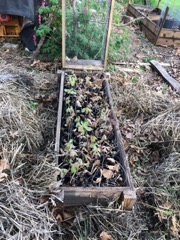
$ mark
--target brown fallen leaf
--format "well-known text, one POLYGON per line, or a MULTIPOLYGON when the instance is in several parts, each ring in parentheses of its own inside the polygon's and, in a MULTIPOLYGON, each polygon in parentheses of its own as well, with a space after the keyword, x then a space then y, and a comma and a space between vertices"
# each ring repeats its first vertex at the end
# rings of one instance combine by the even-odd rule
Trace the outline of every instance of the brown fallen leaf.
POLYGON ((57 191, 62 184, 62 181, 61 180, 57 182, 52 182, 49 186, 49 191, 52 192, 57 191))
POLYGON ((70 150, 69 155, 72 159, 73 158, 78 155, 77 154, 76 150, 72 150, 74 149, 70 150))
POLYGON ((98 178, 93 182, 97 183, 100 183, 102 179, 100 176, 99 178, 98 178))
POLYGON ((0 160, 0 171, 2 171, 6 169, 7 169, 11 168, 9 166, 9 161, 7 160, 0 160))
POLYGON ((63 222, 63 219, 61 215, 59 213, 56 217, 56 219, 59 225, 60 224, 63 222))
POLYGON ((112 236, 106 232, 104 230, 102 233, 101 231, 100 238, 102 240, 112 240, 112 236))
POLYGON ((100 160, 96 160, 93 164, 93 167, 100 166, 101 161, 100 160))
POLYGON ((49 201, 49 196, 45 195, 44 195, 39 198, 39 202, 42 204, 49 201))
POLYGON ((63 219, 64 221, 72 218, 73 216, 68 213, 64 212, 63 213, 63 219))
POLYGON ((108 179, 112 178, 113 174, 113 172, 112 171, 107 169, 103 169, 102 172, 103 177, 107 179, 108 179))
POLYGON ((159 156, 159 152, 160 151, 157 150, 153 151, 151 155, 151 160, 153 164, 154 162, 154 164, 159 162, 160 154, 159 156))
POLYGON ((106 167, 110 170, 114 170, 114 166, 112 165, 106 165, 106 167))
POLYGON ((126 138, 128 139, 132 139, 133 138, 133 134, 131 132, 127 132, 129 133, 126 133, 126 138))
POLYGON ((9 176, 5 173, 0 172, 0 182, 4 182, 7 178, 9 176))
POLYGON ((178 237, 178 230, 179 226, 177 225, 179 225, 175 216, 173 215, 171 220, 172 224, 171 228, 172 234, 174 237, 178 237))
POLYGON ((101 97, 99 96, 95 96, 90 99, 93 101, 93 102, 101 100, 101 97))

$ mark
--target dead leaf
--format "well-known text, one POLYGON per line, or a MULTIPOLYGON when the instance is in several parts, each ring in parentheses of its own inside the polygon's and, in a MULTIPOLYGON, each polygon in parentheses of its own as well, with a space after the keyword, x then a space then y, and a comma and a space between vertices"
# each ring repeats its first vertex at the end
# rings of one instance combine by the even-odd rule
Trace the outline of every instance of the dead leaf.
POLYGON ((159 152, 160 151, 156 150, 152 152, 151 159, 152 163, 158 163, 159 161, 159 159, 160 155, 159 157, 159 152))
POLYGON ((98 178, 93 182, 97 183, 100 183, 102 179, 100 176, 99 178, 98 178))
POLYGON ((59 225, 60 224, 63 222, 63 219, 61 215, 59 213, 56 217, 56 219, 59 225))
POLYGON ((126 133, 126 138, 128 139, 132 139, 133 138, 133 134, 131 132, 127 132, 129 133, 126 133))
POLYGON ((0 182, 4 182, 7 178, 9 176, 5 173, 0 172, 0 182))
POLYGON ((168 202, 165 202, 163 205, 164 208, 169 209, 172 207, 172 203, 168 202))
POLYGON ((106 165, 106 167, 110 170, 114 170, 114 166, 112 165, 106 165))
POLYGON ((7 160, 0 160, 0 171, 2 171, 6 169, 7 169, 11 168, 9 166, 9 161, 7 160))
POLYGON ((93 102, 101 100, 101 97, 99 96, 95 96, 90 99, 93 101, 93 102))
POLYGON ((115 172, 119 172, 120 168, 120 164, 115 164, 114 169, 115 172))
POLYGON ((49 190, 50 192, 54 192, 54 191, 58 190, 58 188, 62 185, 62 181, 60 180, 61 181, 51 183, 49 186, 49 190))
POLYGON ((76 106, 78 107, 82 107, 82 106, 79 100, 76 101, 76 106))
POLYGON ((49 196, 45 195, 44 195, 39 198, 39 202, 42 204, 48 201, 49 200, 49 196))
POLYGON ((103 169, 102 172, 103 177, 107 179, 108 179, 112 178, 113 174, 113 172, 112 171, 107 169, 103 169))
POLYGON ((41 60, 36 60, 38 61, 35 60, 34 61, 30 66, 32 67, 41 62, 39 61, 41 60))
POLYGON ((100 79, 96 79, 94 83, 97 87, 102 88, 102 80, 100 79))
POLYGON ((171 228, 172 234, 174 237, 178 237, 178 229, 179 227, 175 216, 173 215, 171 220, 172 224, 171 228))
POLYGON ((93 167, 100 166, 101 161, 100 160, 96 160, 93 164, 93 167))
POLYGON ((117 161, 115 159, 111 158, 107 158, 108 161, 112 163, 115 163, 117 161))
POLYGON ((64 212, 63 213, 63 219, 66 220, 73 218, 71 217, 73 216, 68 213, 64 212))
POLYGON ((70 157, 73 158, 76 156, 77 156, 77 152, 76 151, 72 149, 69 154, 70 157))
POLYGON ((104 230, 102 233, 101 231, 100 238, 102 240, 112 240, 112 236, 106 232, 104 230))

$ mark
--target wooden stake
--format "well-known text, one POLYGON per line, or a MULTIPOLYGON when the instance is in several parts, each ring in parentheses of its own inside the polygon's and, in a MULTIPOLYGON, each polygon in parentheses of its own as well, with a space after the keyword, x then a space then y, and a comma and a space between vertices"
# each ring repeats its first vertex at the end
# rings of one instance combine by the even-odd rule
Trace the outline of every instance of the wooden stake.
POLYGON ((159 31, 154 42, 155 46, 157 42, 161 31, 165 22, 169 9, 169 8, 167 5, 163 18, 159 27, 159 31))
POLYGON ((159 8, 159 3, 160 5, 161 0, 159 0, 156 8, 159 8))

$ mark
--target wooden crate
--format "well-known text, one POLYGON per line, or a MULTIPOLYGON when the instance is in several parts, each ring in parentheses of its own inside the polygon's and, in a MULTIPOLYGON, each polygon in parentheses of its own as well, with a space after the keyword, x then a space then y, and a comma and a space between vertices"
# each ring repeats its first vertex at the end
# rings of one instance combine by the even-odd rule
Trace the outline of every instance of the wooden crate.
POLYGON ((145 10, 149 10, 149 11, 153 10, 153 8, 139 5, 131 4, 129 4, 128 7, 127 11, 127 15, 136 18, 141 18, 140 21, 140 26, 142 30, 146 36, 150 41, 156 45, 167 46, 171 46, 180 47, 180 32, 179 30, 162 28, 156 24, 155 20, 156 21, 160 19, 160 15, 154 14, 154 15, 151 13, 147 14, 145 10))
POLYGON ((13 19, 10 21, 6 23, 1 23, 0 28, 0 37, 19 37, 19 33, 20 33, 23 20, 23 17, 13 16, 13 19))
MULTIPOLYGON (((60 188, 64 191, 64 206, 74 206, 88 204, 95 204, 99 203, 103 205, 109 205, 107 204, 114 201, 123 207, 123 209, 132 209, 133 206, 136 200, 136 195, 135 190, 133 185, 128 162, 123 145, 123 142, 117 119, 113 108, 111 96, 108 82, 104 79, 104 90, 110 105, 111 110, 113 119, 114 130, 115 138, 117 142, 118 151, 121 162, 120 162, 122 167, 124 180, 124 186, 120 187, 64 187, 60 188)), ((59 153, 61 137, 61 124, 63 103, 64 81, 65 76, 63 70, 62 72, 58 72, 58 76, 60 83, 59 105, 58 112, 57 124, 56 133, 56 139, 55 148, 57 164, 58 166, 59 160, 58 155, 59 153)))

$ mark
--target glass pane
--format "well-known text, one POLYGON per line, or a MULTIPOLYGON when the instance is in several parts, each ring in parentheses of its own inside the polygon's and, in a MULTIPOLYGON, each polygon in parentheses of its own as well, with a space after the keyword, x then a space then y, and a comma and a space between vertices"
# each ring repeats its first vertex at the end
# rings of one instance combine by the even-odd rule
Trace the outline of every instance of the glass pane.
POLYGON ((76 60, 80 59, 89 60, 104 60, 104 56, 106 47, 106 43, 108 28, 110 10, 111 4, 111 0, 70 0, 66 1, 65 20, 66 30, 65 35, 65 48, 66 62, 68 58, 76 60))

